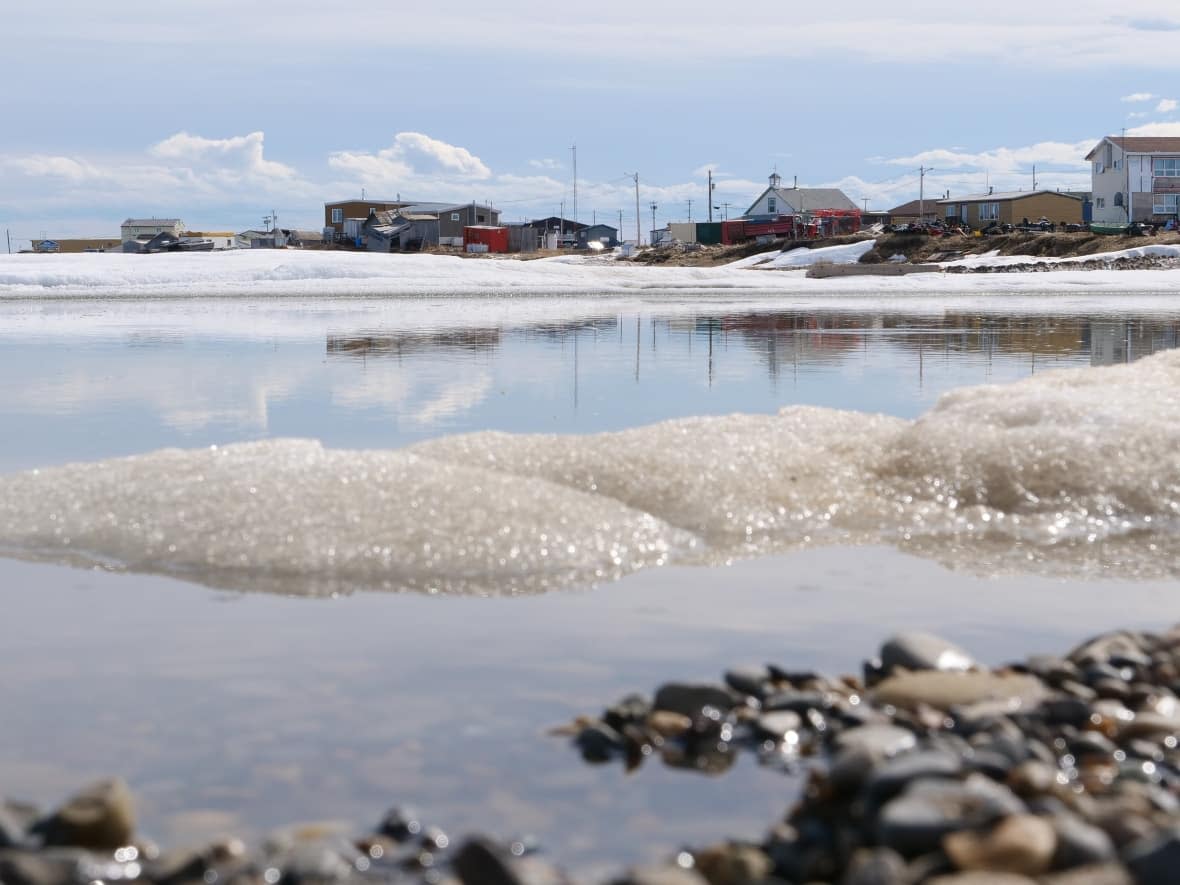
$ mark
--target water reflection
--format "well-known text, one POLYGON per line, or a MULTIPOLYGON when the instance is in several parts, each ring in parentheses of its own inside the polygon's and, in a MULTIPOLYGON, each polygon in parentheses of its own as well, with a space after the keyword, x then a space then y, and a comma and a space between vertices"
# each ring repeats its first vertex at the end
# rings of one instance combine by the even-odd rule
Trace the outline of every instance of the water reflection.
POLYGON ((431 305, 387 303, 361 309, 325 302, 272 307, 247 323, 234 315, 218 318, 223 306, 197 301, 167 305, 173 313, 138 318, 117 304, 59 304, 52 314, 31 315, 35 308, 8 305, 0 335, 0 423, 15 429, 0 455, 0 472, 70 461, 131 454, 169 446, 194 447, 279 436, 314 437, 335 448, 396 448, 436 436, 471 431, 594 433, 698 414, 768 413, 796 403, 917 417, 931 407, 942 392, 965 385, 1007 382, 1052 368, 1127 362, 1178 345, 1180 311, 1136 315, 909 310, 775 310, 742 306, 640 305, 621 310, 582 301, 567 310, 556 300, 530 304, 520 315, 476 301, 431 305))

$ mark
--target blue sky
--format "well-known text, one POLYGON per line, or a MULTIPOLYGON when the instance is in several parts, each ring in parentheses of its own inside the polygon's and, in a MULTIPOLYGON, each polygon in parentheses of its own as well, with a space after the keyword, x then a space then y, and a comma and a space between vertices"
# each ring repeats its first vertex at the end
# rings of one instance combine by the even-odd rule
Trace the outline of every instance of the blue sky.
POLYGON ((323 201, 360 195, 493 202, 511 219, 553 214, 572 196, 571 145, 577 143, 579 217, 634 220, 634 191, 627 173, 639 172, 645 230, 655 201, 658 223, 704 215, 706 169, 715 170, 716 200, 744 210, 774 169, 806 186, 840 186, 855 201, 884 209, 918 195, 918 166, 932 166, 927 193, 1031 188, 1034 163, 1041 187, 1085 187, 1090 177, 1082 156, 1101 135, 1122 131, 1180 135, 1180 9, 1163 2, 995 2, 984 4, 846 2, 809 8, 763 1, 734 5, 684 0, 673 7, 602 0, 595 9, 538 3, 338 4, 292 0, 282 4, 124 2, 116 7, 63 0, 23 7, 0 27, 0 52, 10 76, 0 101, 0 224, 16 238, 113 234, 127 215, 180 216, 194 229, 245 229, 276 209, 282 226, 319 227, 323 201))

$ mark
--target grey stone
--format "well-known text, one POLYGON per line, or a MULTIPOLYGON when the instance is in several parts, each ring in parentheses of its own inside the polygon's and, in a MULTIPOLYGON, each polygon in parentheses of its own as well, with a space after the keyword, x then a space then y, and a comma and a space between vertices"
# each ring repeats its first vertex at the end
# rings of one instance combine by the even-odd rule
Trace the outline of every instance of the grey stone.
POLYGON ((625 743, 622 735, 601 721, 587 725, 576 737, 574 742, 582 753, 584 759, 593 762, 603 762, 611 760, 615 755, 623 750, 625 743))
POLYGON ((0 801, 0 848, 29 846, 32 842, 31 831, 40 816, 35 806, 9 800, 0 801))
POLYGON ((843 750, 857 748, 862 749, 879 758, 887 758, 916 747, 917 740, 913 732, 895 725, 879 724, 870 724, 844 731, 838 735, 835 742, 836 747, 843 750))
POLYGON ((1146 665, 1150 663, 1150 657, 1143 651, 1143 635, 1125 630, 1093 637, 1079 645, 1067 656, 1070 661, 1081 667, 1097 663, 1108 663, 1116 664, 1133 663, 1137 665, 1146 665))
POLYGON ((949 670, 958 671, 967 670, 975 666, 975 662, 967 652, 954 644, 933 634, 917 631, 899 633, 887 640, 881 648, 880 657, 883 669, 888 673, 898 667, 912 670, 949 670))
POLYGON ((730 669, 724 673, 725 683, 740 694, 752 696, 760 700, 764 698, 768 692, 770 680, 770 671, 765 667, 750 666, 730 669))
POLYGON ((651 713, 652 705, 644 696, 637 694, 630 694, 623 698, 604 713, 603 719, 608 725, 617 730, 621 730, 626 725, 632 723, 640 723, 651 713))
POLYGON ((525 885, 513 870, 510 852, 504 850, 489 840, 477 837, 467 841, 460 847, 452 861, 452 866, 464 885, 525 885))
POLYGON ((76 846, 100 850, 110 850, 130 844, 134 838, 135 814, 130 790, 122 779, 115 778, 94 783, 72 797, 60 808, 36 826, 46 845, 76 846))
POLYGON ((737 703, 735 696, 728 690, 720 686, 703 684, 667 683, 657 691, 653 704, 653 709, 677 712, 695 719, 707 705, 723 712, 731 710, 737 703))
POLYGON ((413 809, 404 807, 393 807, 385 816, 377 827, 377 832, 398 842, 402 842, 416 837, 421 833, 423 828, 418 815, 413 809))
POLYGON ((942 710, 949 710, 954 707, 992 700, 1009 700, 1016 703, 1032 705, 1040 701, 1046 696, 1047 689, 1038 678, 1027 674, 1008 673, 939 671, 925 670, 893 675, 877 684, 873 690, 873 696, 880 703, 906 708, 924 704, 942 710))
POLYGON ((888 848, 876 848, 872 849, 860 849, 853 854, 840 885, 908 885, 909 880, 905 861, 898 853, 888 848))
POLYGON ((956 778, 962 773, 963 765, 961 758, 946 750, 933 749, 913 751, 896 757, 884 763, 874 774, 867 784, 868 790, 874 801, 883 802, 897 794, 911 781, 929 778, 956 778))
POLYGON ((101 879, 105 874, 103 867, 86 852, 73 848, 54 848, 37 852, 17 849, 0 849, 0 884, 9 885, 79 885, 101 879))
POLYGON ((1180 869, 1180 829, 1173 828, 1140 840, 1128 846, 1123 855, 1124 863, 1131 871, 1138 885, 1175 885, 1180 869))
POLYGON ((1123 865, 1116 863, 1091 865, 1060 872, 1049 874, 1040 878, 1040 885, 1136 885, 1123 865))
POLYGON ((885 805, 877 819, 877 841, 909 857, 937 850, 944 836, 959 830, 984 827, 1005 816, 1023 813, 1026 807, 1010 790, 980 775, 971 775, 965 781, 921 780, 912 782, 902 794, 885 805))
POLYGON ((939 876, 926 880, 926 885, 1037 885, 1036 880, 1023 875, 988 871, 988 872, 971 871, 939 876))
POLYGON ((1057 834, 1057 848, 1053 864, 1054 868, 1062 869, 1109 862, 1116 859, 1117 853, 1113 842, 1105 831, 1071 814, 1058 814, 1050 819, 1057 834))

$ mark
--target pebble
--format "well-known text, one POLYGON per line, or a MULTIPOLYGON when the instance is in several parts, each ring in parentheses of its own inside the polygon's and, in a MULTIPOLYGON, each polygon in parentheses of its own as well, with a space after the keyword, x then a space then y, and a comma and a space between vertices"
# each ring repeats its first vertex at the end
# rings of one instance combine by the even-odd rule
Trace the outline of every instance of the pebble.
POLYGON ((1129 846, 1124 853, 1124 860, 1138 885, 1175 885, 1180 878, 1180 828, 1174 828, 1141 840, 1129 846))
POLYGON ((858 849, 850 860, 841 885, 908 885, 909 880, 905 860, 896 852, 887 848, 858 849))
POLYGON ((1026 674, 1004 673, 936 671, 927 670, 894 675, 877 684, 873 691, 877 703, 900 707, 912 707, 922 704, 946 711, 958 705, 968 705, 990 700, 1016 701, 1030 705, 1043 699, 1048 694, 1044 685, 1039 679, 1026 674))
POLYGON ((46 845, 75 846, 87 848, 112 850, 132 843, 136 822, 131 793, 123 779, 115 778, 97 782, 77 793, 51 815, 35 826, 46 845))
POLYGON ((950 833, 943 841, 943 850, 959 869, 1021 874, 1033 877, 1048 871, 1057 847, 1057 836, 1053 824, 1041 818, 1030 815, 1013 815, 1003 819, 989 832, 962 831, 950 833))
POLYGON ((877 841, 906 856, 911 857, 939 849, 945 836, 956 831, 984 827, 1008 815, 1024 813, 1025 808, 1019 799, 1006 788, 981 775, 971 775, 964 782, 930 779, 911 782, 902 794, 885 805, 877 820, 877 841))
POLYGON ((844 731, 836 739, 836 746, 841 749, 861 749, 878 758, 887 758, 916 747, 917 739, 912 731, 898 726, 871 724, 844 731))
POLYGON ((731 710, 737 704, 737 700, 730 691, 720 686, 677 683, 669 683, 661 687, 656 693, 653 704, 653 709, 675 712, 694 718, 700 715, 705 707, 711 707, 724 712, 731 710))
POLYGON ((887 640, 882 646, 879 657, 883 671, 890 673, 898 668, 912 670, 965 671, 977 665, 966 651, 950 642, 930 633, 912 631, 898 634, 887 640))
POLYGON ((614 880, 610 885, 712 885, 702 875, 693 869, 674 865, 664 866, 642 866, 633 868, 623 877, 614 880))

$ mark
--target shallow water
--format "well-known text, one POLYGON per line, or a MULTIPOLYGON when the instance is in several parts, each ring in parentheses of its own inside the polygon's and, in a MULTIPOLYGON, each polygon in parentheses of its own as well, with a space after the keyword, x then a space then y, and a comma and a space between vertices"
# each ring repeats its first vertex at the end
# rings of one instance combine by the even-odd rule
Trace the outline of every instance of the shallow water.
MULTIPOLYGON (((793 781, 761 778, 749 759, 720 781, 646 765, 637 775, 583 766, 565 742, 543 735, 546 727, 667 678, 714 678, 730 663, 768 660, 835 671, 850 670, 891 630, 918 626, 946 634, 991 663, 1037 650, 1059 650, 1088 633, 1117 625, 1159 627, 1177 619, 1172 579, 1073 581, 1031 575, 1010 557, 972 559, 959 550, 921 551, 929 560, 881 546, 815 548, 718 567, 656 567, 601 586, 513 598, 362 593, 315 600, 236 592, 232 578, 213 591, 171 578, 0 560, 9 617, 0 619, 0 780, 6 792, 50 803, 91 775, 123 774, 139 794, 145 829, 170 845, 230 830, 257 833, 292 820, 341 819, 363 827, 394 802, 408 802, 447 827, 537 833, 555 856, 586 868, 603 845, 619 860, 662 856, 682 842, 757 834, 789 801, 793 781)), ((254 304, 230 300, 0 303, 0 472, 280 437, 315 438, 331 449, 390 449, 466 432, 593 434, 697 415, 772 414, 800 404, 917 419, 951 389, 1025 379, 1050 369, 1127 363, 1177 346, 1180 311, 1162 303, 1124 317, 1120 301, 1020 300, 989 310, 896 312, 854 301, 815 311, 780 302, 692 302, 665 297, 647 301, 326 299, 254 304)))

